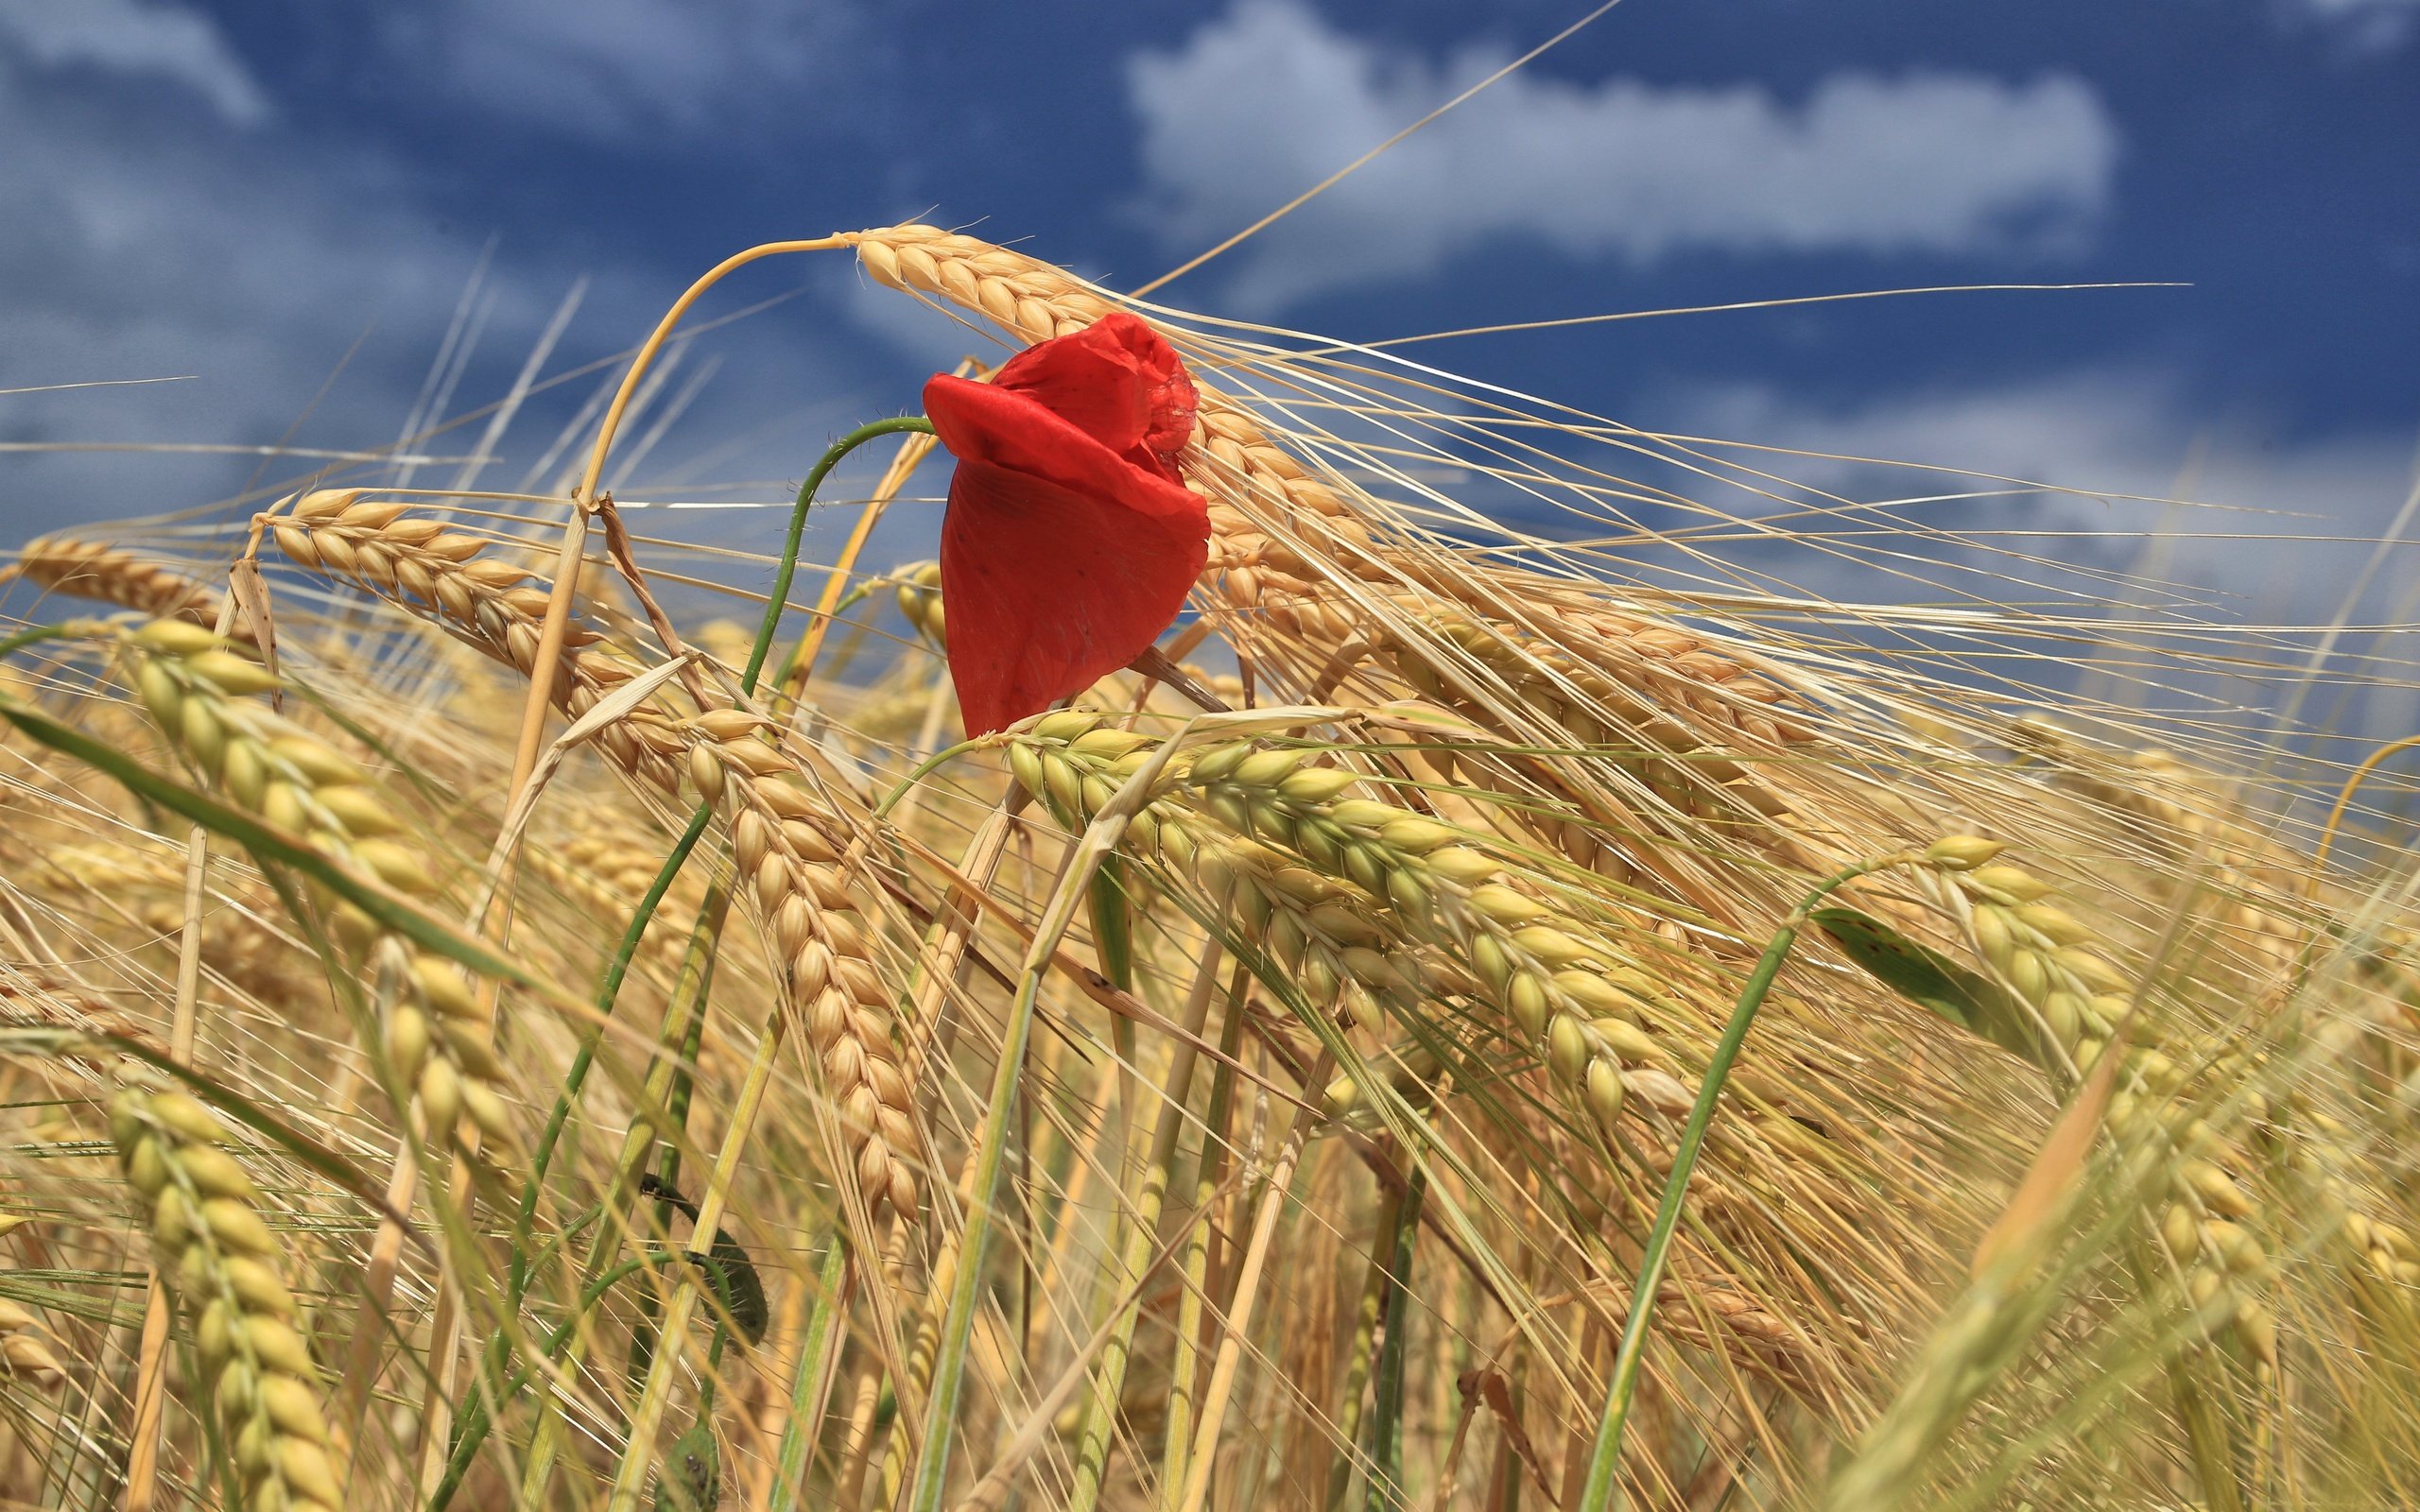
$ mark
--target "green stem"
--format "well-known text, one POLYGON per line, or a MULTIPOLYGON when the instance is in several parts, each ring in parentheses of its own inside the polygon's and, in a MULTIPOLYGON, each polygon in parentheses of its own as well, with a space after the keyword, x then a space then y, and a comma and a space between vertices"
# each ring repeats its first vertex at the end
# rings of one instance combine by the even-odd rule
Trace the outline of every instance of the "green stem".
MULTIPOLYGON (((815 640, 811 629, 792 643, 773 675, 776 689, 786 689, 799 671, 808 647, 815 640)), ((836 616, 869 599, 883 579, 871 578, 851 589, 833 604, 832 613, 836 616)))
POLYGON ((926 1408, 925 1441, 918 1457, 910 1505, 918 1512, 938 1512, 942 1503, 957 1405, 963 1386, 966 1351, 977 1301, 1010 1125, 1009 1110, 1015 1105, 1043 972, 1037 966, 1023 972, 1009 1016, 988 1104, 992 1113, 986 1122, 974 1173, 973 1189, 959 1245, 959 1255, 943 1318, 941 1349, 926 1408))
POLYGON ((1579 1506, 1582 1512, 1602 1512, 1613 1505, 1623 1431, 1641 1370, 1656 1297, 1676 1236, 1685 1192, 1725 1080, 1756 1015, 1807 917, 1831 892, 1867 874, 1921 860, 1919 852, 1906 851, 1863 861, 1818 884, 1774 934, 1745 985, 1708 1065, 1679 1142, 1654 1222, 1645 1244, 1579 1506))
POLYGON ((1404 1194, 1391 1188, 1382 1193, 1374 1228, 1374 1246, 1355 1314, 1354 1332, 1347 1355, 1345 1375, 1339 1400, 1335 1438, 1340 1450, 1331 1463, 1324 1505, 1331 1512, 1342 1512, 1356 1468, 1355 1447, 1360 1444, 1365 1398, 1380 1339, 1380 1326, 1388 1297, 1394 1236, 1404 1194))
POLYGON ((1091 883, 1091 904, 1097 950, 1101 971, 1119 990, 1132 990, 1132 919, 1127 897, 1122 868, 1116 856, 1104 857, 1091 883))
POLYGON ((887 792, 874 808, 873 816, 878 820, 886 817, 896 805, 908 795, 926 775, 966 752, 997 743, 997 736, 978 736, 942 748, 921 762, 887 792))
MULTIPOLYGON (((671 1085, 666 1100, 666 1124, 661 1145, 657 1173, 665 1194, 656 1199, 651 1234, 668 1244, 676 1211, 672 1194, 678 1191, 682 1143, 685 1136, 694 1081, 691 1072, 700 1049, 716 960, 715 951, 706 948, 696 953, 694 988, 686 993, 685 1023, 670 1064, 671 1085)), ((629 1359, 629 1375, 634 1383, 644 1379, 654 1350, 657 1297, 650 1291, 638 1297, 629 1359)), ((728 893, 718 887, 715 902, 701 912, 701 918, 723 919, 728 893)), ((710 1246, 713 1238, 700 1232, 692 1241, 697 1246, 710 1246)))
POLYGON ((1187 1474, 1193 1413, 1200 1385, 1201 1346, 1203 1340, 1213 1223, 1212 1206, 1221 1185, 1239 1048, 1252 974, 1249 963, 1238 962, 1232 972, 1222 1011, 1219 1055, 1204 1116, 1184 1261, 1161 1474, 1165 1506, 1174 1506, 1187 1474))
POLYGON ((908 433, 935 434, 931 421, 921 415, 873 421, 845 435, 828 448, 801 486, 786 531, 784 549, 756 640, 741 681, 743 692, 752 696, 773 643, 794 576, 806 517, 817 490, 834 467, 855 448, 886 435, 908 433))
MULTIPOLYGON (((709 888, 694 927, 657 1035, 657 1043, 637 1098, 638 1114, 626 1130, 606 1188, 605 1204, 616 1210, 634 1190, 658 1139, 669 1126, 665 1108, 684 1023, 727 915, 730 897, 728 886, 719 883, 709 888)), ((562 1443, 562 1423, 551 1398, 544 1401, 524 1470, 525 1501, 543 1504, 562 1443)), ((583 1279, 601 1275, 623 1242, 625 1228, 610 1227, 596 1234, 580 1267, 583 1279)), ((591 1337, 584 1329, 573 1341, 572 1359, 582 1361, 591 1337)), ((627 1231, 637 1230, 634 1217, 627 1231)))
POLYGON ((26 646, 52 640, 98 638, 110 634, 112 627, 107 622, 90 619, 73 619, 54 624, 32 627, 0 639, 0 658, 5 658, 26 646))
MULTIPOLYGON (((798 494, 769 604, 741 681, 742 692, 752 695, 758 684, 796 569, 805 519, 820 483, 850 450, 880 436, 902 431, 931 431, 930 422, 916 416, 874 422, 842 438, 816 464, 798 494)), ((712 805, 701 805, 694 814, 635 910, 596 991, 596 1007, 600 1020, 611 1016, 639 944, 658 907, 712 820, 712 805)), ((516 1237, 512 1296, 518 1301, 527 1280, 523 1259, 540 1189, 574 1102, 581 1090, 605 1030, 601 1022, 582 1040, 534 1156, 531 1176, 525 1186, 516 1237)), ((29 632, 0 643, 1 655, 20 642, 41 637, 29 632)))
POLYGON ((769 1512, 792 1512, 799 1503, 809 1457, 817 1437, 806 1425, 819 1420, 831 1374, 827 1356, 838 1348, 845 1335, 836 1325, 841 1283, 846 1263, 846 1247, 841 1230, 836 1228, 828 1238, 817 1296, 792 1379, 788 1414, 778 1447, 774 1477, 768 1503, 769 1512))
MULTIPOLYGON (((1063 1504, 1068 1512, 1090 1512, 1099 1500, 1143 1294, 1150 1268, 1156 1265, 1154 1247, 1199 1055, 1197 1046, 1219 985, 1217 971, 1221 953, 1214 944, 1201 965, 1187 1002, 1184 1024, 1163 1084, 1162 1104, 1116 1269, 1110 1278, 1118 1293, 1080 1433, 1074 1487, 1063 1504)), ((1132 1022, 1120 1018, 1127 1030, 1120 1048, 1121 1093, 1128 1124, 1139 1128, 1139 1091, 1135 1084, 1132 1022)))
MULTIPOLYGON (((694 1091, 694 1067, 701 1049, 706 1012, 716 960, 711 954, 700 963, 699 974, 683 1036, 673 1068, 673 1081, 666 1107, 670 1125, 675 1134, 684 1136, 694 1091)), ((666 1139, 657 1175, 667 1191, 677 1191, 681 1173, 681 1138, 666 1139)), ((666 1198, 659 1202, 659 1219, 668 1227, 673 1204, 666 1198)))
POLYGON ((1411 1302, 1409 1280, 1418 1235, 1419 1215, 1427 1183, 1426 1167, 1415 1166, 1399 1207, 1391 1244, 1385 1296, 1383 1332, 1372 1420, 1371 1448, 1372 1468, 1367 1503, 1372 1512, 1401 1512, 1404 1507, 1401 1419, 1411 1302))
POLYGON ((636 950, 658 907, 711 821, 713 809, 701 806, 693 816, 637 907, 600 982, 595 1002, 599 1022, 583 1037, 534 1154, 530 1175, 525 1182, 516 1219, 510 1272, 510 1295, 516 1306, 525 1296, 529 1274, 528 1245, 543 1183, 577 1097, 582 1089, 605 1032, 605 1020, 611 1017, 636 950))
POLYGON ((1100 862, 1115 850, 1141 799, 1184 740, 1182 736, 1162 746, 1100 810, 1078 841, 1066 870, 1035 925, 1006 1020, 986 1118, 971 1175, 956 1274, 952 1279, 908 1502, 914 1512, 940 1512, 946 1491, 949 1460, 959 1423, 956 1421, 1003 1167, 1043 978, 1079 907, 1083 906, 1100 862))
MULTIPOLYGON (((599 1207, 616 1212, 636 1185, 660 1132, 668 1125, 663 1112, 685 1015, 702 981, 728 907, 729 887, 719 883, 708 889, 695 923, 656 1037, 656 1045, 636 1100, 639 1112, 626 1130, 599 1207)), ((524 1469, 524 1488, 530 1502, 542 1502, 562 1445, 562 1424, 552 1397, 542 1400, 524 1469)), ((623 1230, 611 1225, 593 1239, 579 1270, 584 1282, 605 1272, 623 1242, 623 1230)), ((573 1337, 571 1352, 575 1364, 583 1359, 591 1336, 584 1329, 573 1337)))
MULTIPOLYGON (((634 1512, 654 1457, 654 1439, 675 1385, 676 1368, 700 1289, 685 1270, 672 1288, 665 1305, 659 1347, 635 1404, 630 1410, 627 1435, 606 1503, 609 1512, 634 1512)), ((784 1044, 787 1026, 786 1007, 777 1002, 769 1011, 758 1037, 755 1052, 732 1104, 722 1141, 704 1181, 694 1224, 708 1233, 718 1228, 738 1168, 763 1106, 784 1044)), ((524 1496, 532 1504, 548 1505, 541 1485, 538 1496, 524 1496)))
MULTIPOLYGON (((1065 1504, 1066 1512, 1091 1512, 1098 1497, 1112 1444, 1135 1315, 1117 1299, 1120 1280, 1149 1258, 1166 1189, 1164 1161, 1155 1181, 1149 1166, 1120 1257, 1124 1270, 1102 1269, 1098 1276, 1102 1297, 1115 1312, 1081 1423, 1074 1486, 1065 1504)), ((1097 954, 1101 973, 1119 989, 1131 991, 1133 987, 1132 920, 1118 856, 1104 856, 1088 887, 1097 954)), ((1118 1113, 1116 1187, 1121 1194, 1133 1189, 1132 1168, 1147 1157, 1137 1146, 1141 1125, 1137 1034, 1132 1020, 1118 1014, 1110 1022, 1118 1113)), ((1032 1271, 1028 1266, 1018 1337, 1030 1337, 1032 1271)), ((1171 1085, 1164 1113, 1171 1111, 1184 1095, 1182 1086, 1171 1085)), ((1210 975, 1203 973, 1201 1001, 1206 1009, 1210 975)), ((1030 1161, 1032 1143, 1029 1127, 1023 1146, 1030 1161)), ((1022 1101, 1029 1125, 1033 1099, 1022 1101)), ((1168 1149, 1173 1150, 1174 1127, 1168 1125, 1168 1149)))
MULTIPOLYGON (((475 1389, 474 1397, 457 1421, 455 1440, 444 1475, 431 1496, 425 1512, 443 1512, 492 1429, 493 1421, 487 1410, 487 1395, 475 1389)), ((583 1289, 578 1312, 581 1315, 593 1309, 616 1283, 641 1268, 661 1260, 678 1262, 679 1255, 629 1257, 583 1289)), ((535 1367, 526 1365, 502 1383, 494 1397, 499 1403, 527 1388, 535 1367)), ((544 1349, 549 1358, 557 1358, 578 1326, 578 1316, 565 1319, 546 1339, 544 1349)), ((491 1362, 501 1375, 501 1359, 491 1362)))

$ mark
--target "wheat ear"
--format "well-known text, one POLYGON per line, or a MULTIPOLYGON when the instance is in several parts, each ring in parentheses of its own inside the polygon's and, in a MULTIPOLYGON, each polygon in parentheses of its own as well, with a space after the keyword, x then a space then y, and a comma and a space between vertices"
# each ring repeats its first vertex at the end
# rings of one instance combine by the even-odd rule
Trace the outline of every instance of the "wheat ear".
MULTIPOLYGON (((406 826, 383 802, 357 763, 247 697, 278 687, 279 679, 209 632, 179 621, 154 621, 131 638, 138 691, 162 730, 239 805, 400 892, 426 898, 441 889, 430 855, 408 841, 406 826)), ((410 1089, 431 1140, 452 1143, 465 1116, 497 1145, 510 1144, 511 1125, 489 1011, 457 969, 382 935, 368 916, 349 904, 336 906, 337 938, 368 956, 389 1002, 384 1047, 397 1076, 410 1089)))
POLYGON ((128 1090, 111 1105, 111 1132, 130 1181, 148 1210, 159 1274, 174 1288, 191 1322, 198 1357, 250 1506, 295 1512, 332 1512, 345 1504, 331 1455, 319 1372, 294 1322, 295 1301, 271 1262, 281 1246, 257 1211, 258 1193, 247 1173, 223 1146, 219 1123, 200 1103, 182 1093, 128 1090))
POLYGON ((134 610, 155 618, 176 618, 207 627, 218 618, 219 596, 216 590, 190 576, 141 560, 131 552, 109 543, 53 534, 28 542, 12 567, 0 570, 0 578, 14 575, 52 591, 134 610))

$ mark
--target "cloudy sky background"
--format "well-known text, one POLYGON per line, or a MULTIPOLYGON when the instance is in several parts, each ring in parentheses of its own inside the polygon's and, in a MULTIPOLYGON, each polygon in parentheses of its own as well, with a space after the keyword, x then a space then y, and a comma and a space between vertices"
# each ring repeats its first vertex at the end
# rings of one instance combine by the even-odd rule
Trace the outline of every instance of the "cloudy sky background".
MULTIPOLYGON (((2325 617, 2411 490, 2420 409, 2420 0, 2051 0, 2018 8, 1936 7, 1901 0, 1628 0, 1574 39, 1444 116, 1260 238, 1167 289, 1173 303, 1361 341, 1487 323, 1910 285, 2160 279, 2189 288, 1935 296, 1511 334, 1419 348, 1420 358, 1647 428, 1952 466, 2121 494, 2185 494, 2240 509, 2169 519, 2209 536, 2161 567, 2248 618, 2325 617)), ((181 382, 0 395, 0 547, 68 523, 199 507, 303 470, 289 458, 54 449, 134 442, 344 450, 393 443, 457 325, 449 412, 497 399, 576 292, 542 371, 561 375, 627 346, 695 272, 752 241, 916 217, 966 226, 1118 286, 1136 286, 1264 214, 1577 18, 1575 1, 1201 0, 968 7, 918 0, 427 0, 406 8, 331 0, 0 0, 0 389, 175 377, 181 382)), ((909 407, 920 377, 966 348, 965 332, 863 283, 838 260, 752 270, 709 308, 783 301, 694 342, 664 391, 692 400, 622 480, 648 495, 769 501, 848 423, 909 407)), ((1936 525, 2085 531, 2136 525, 2096 500, 2034 498, 1928 507, 1936 525)), ((534 398, 482 482, 516 484, 604 373, 567 380, 534 398)), ((1816 465, 1803 475, 1868 497, 1949 490, 1944 481, 1816 465)), ((2413 620, 2394 589, 2420 576, 2392 558, 2362 618, 2413 620)), ((2101 541, 2044 548, 2118 566, 2137 548, 2101 541)), ((1841 575, 1809 587, 1884 597, 1907 585, 1841 575)), ((744 540, 762 515, 691 527, 744 540)), ((425 448, 459 457, 475 424, 425 448)))

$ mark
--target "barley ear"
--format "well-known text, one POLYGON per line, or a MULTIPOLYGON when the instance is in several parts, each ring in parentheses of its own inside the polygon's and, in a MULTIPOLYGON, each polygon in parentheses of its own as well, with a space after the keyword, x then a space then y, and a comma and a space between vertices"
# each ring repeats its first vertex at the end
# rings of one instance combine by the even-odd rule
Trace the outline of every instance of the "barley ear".
POLYGON ((306 1343, 295 1326, 296 1303, 274 1264, 281 1246, 258 1212, 259 1194, 243 1167, 226 1149, 217 1119, 203 1105, 182 1092, 128 1089, 112 1101, 109 1127, 123 1168, 149 1219, 158 1272, 175 1293, 188 1322, 205 1384, 250 1506, 298 1512, 333 1512, 344 1504, 324 1415, 323 1386, 306 1343))

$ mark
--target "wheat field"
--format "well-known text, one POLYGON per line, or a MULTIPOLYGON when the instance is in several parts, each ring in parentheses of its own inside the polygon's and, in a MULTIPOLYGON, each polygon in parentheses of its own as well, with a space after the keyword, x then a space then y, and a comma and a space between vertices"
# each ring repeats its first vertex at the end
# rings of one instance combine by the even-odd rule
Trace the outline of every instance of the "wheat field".
POLYGON ((2340 764, 2313 782, 2285 732, 2161 716, 2074 692, 2067 659, 2111 644, 2145 689, 2257 661, 2290 690, 2300 640, 2113 622, 2090 603, 1893 610, 1791 592, 1777 552, 1830 550, 1776 458, 1644 433, 1406 361, 1125 301, 1019 251, 908 225, 758 250, 854 258, 871 281, 957 313, 994 356, 1133 308, 1180 348, 1202 387, 1184 478, 1210 505, 1210 562, 1157 659, 1002 734, 960 742, 931 564, 871 559, 877 521, 948 463, 924 434, 876 426, 812 503, 823 560, 770 523, 736 567, 659 536, 596 486, 624 406, 578 436, 584 477, 525 495, 380 488, 374 468, 302 479, 213 520, 135 521, 33 542, 9 563, 0 696, 0 1495, 41 1506, 747 1508, 2370 1508, 2420 1503, 2420 1243, 2412 1229, 2417 919, 2393 815, 2340 764), (1679 532, 1635 522, 1699 498, 1679 478, 1760 502, 1679 532), (1512 497, 1568 524, 1550 535, 1504 524, 1512 497))

